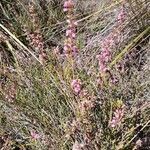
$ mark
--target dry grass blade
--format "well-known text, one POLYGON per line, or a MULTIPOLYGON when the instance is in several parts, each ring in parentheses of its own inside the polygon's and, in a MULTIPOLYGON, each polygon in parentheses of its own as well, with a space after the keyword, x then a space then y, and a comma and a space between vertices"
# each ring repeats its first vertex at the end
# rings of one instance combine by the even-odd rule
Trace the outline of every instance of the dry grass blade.
POLYGON ((1 24, 0 23, 0 27, 6 32, 11 36, 9 37, 12 37, 17 43, 31 54, 36 60, 42 64, 42 62, 29 50, 17 37, 13 34, 5 27, 1 24))
POLYGON ((109 66, 111 67, 117 63, 124 55, 125 54, 131 50, 139 41, 139 40, 143 38, 143 36, 150 32, 150 27, 148 27, 141 33, 128 45, 118 54, 110 64, 109 66))

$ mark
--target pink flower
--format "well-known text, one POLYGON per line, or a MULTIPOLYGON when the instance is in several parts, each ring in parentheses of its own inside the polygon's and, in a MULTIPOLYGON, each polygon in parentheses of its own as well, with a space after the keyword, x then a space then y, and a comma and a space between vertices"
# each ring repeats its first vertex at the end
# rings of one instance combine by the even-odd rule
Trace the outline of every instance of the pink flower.
POLYGON ((108 69, 105 63, 100 63, 99 66, 99 68, 101 72, 102 73, 106 72, 108 69))
POLYGON ((64 8, 70 8, 74 6, 74 4, 72 0, 68 0, 64 2, 64 8))
POLYGON ((111 123, 109 123, 112 128, 116 127, 121 121, 123 117, 124 113, 124 109, 123 108, 119 108, 121 109, 117 109, 114 113, 114 116, 110 122, 111 123))
POLYGON ((75 143, 73 145, 72 150, 82 150, 84 148, 84 144, 82 143, 77 142, 79 141, 75 141, 75 143))
POLYGON ((64 45, 64 50, 66 53, 69 49, 68 45, 64 45))
POLYGON ((66 36, 69 36, 72 32, 72 30, 71 29, 67 29, 66 32, 66 36))
POLYGON ((74 2, 73 4, 72 0, 69 0, 64 2, 64 7, 63 5, 64 9, 63 9, 65 12, 74 7, 74 2))
POLYGON ((122 8, 117 17, 118 22, 121 23, 125 20, 125 16, 126 16, 124 9, 122 8))
POLYGON ((63 8, 63 11, 66 12, 68 11, 68 8, 63 8))
POLYGON ((109 49, 104 49, 101 54, 101 60, 102 58, 105 62, 109 62, 107 61, 111 60, 111 51, 110 53, 109 49))
POLYGON ((107 65, 107 64, 111 59, 112 55, 111 54, 111 50, 110 52, 111 46, 112 46, 114 42, 112 37, 110 34, 101 44, 101 48, 102 50, 100 54, 98 55, 97 56, 99 63, 99 68, 102 73, 106 72, 108 70, 107 65))
MULTIPOLYGON (((77 22, 73 19, 74 17, 73 10, 74 4, 72 0, 67 0, 66 2, 65 0, 64 7, 64 11, 69 11, 67 16, 67 20, 66 20, 68 24, 66 32, 66 40, 64 44, 64 49, 66 57, 67 56, 75 57, 78 52, 78 49, 76 45, 76 30, 77 22)), ((77 91, 76 92, 80 89, 77 87, 73 89, 75 90, 73 91, 77 91)))
POLYGON ((98 59, 98 63, 99 63, 99 70, 101 71, 101 73, 103 73, 106 72, 108 69, 106 64, 107 62, 106 60, 108 60, 108 57, 105 56, 106 54, 105 53, 103 54, 101 53, 100 55, 97 55, 97 57, 96 57, 98 59), (103 56, 104 55, 104 56, 103 56))
POLYGON ((78 52, 78 48, 75 46, 72 47, 72 53, 74 57, 78 52))
POLYGON ((74 33, 73 29, 67 29, 66 32, 66 36, 69 36, 71 38, 75 38, 76 36, 75 31, 74 33))
POLYGON ((75 38, 76 36, 76 35, 73 31, 71 35, 70 34, 71 38, 75 38))
POLYGON ((81 84, 80 80, 75 79, 73 80, 72 81, 71 86, 74 92, 77 94, 81 91, 81 84))
POLYGON ((32 138, 35 140, 36 140, 40 138, 40 135, 33 130, 30 132, 32 138))

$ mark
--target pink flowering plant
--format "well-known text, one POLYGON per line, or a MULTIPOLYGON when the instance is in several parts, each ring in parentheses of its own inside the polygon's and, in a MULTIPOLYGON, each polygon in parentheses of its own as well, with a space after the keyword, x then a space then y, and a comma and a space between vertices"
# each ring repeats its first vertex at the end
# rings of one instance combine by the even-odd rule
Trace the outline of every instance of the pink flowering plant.
POLYGON ((66 34, 66 38, 64 44, 64 53, 68 56, 74 57, 78 52, 78 49, 76 43, 76 31, 77 23, 75 19, 74 18, 74 2, 71 0, 66 1, 64 3, 64 7, 63 5, 64 9, 63 9, 67 14, 67 19, 66 21, 68 25, 67 27, 66 34))
POLYGON ((150 135, 149 128, 150 124, 149 117, 149 110, 150 106, 149 97, 149 66, 150 62, 149 57, 149 21, 148 2, 145 0, 113 0, 111 1, 99 0, 32 0, 28 1, 22 0, 17 1, 5 0, 0 0, 0 89, 0 149, 3 150, 114 150, 149 149, 150 145, 149 143, 150 135))
POLYGON ((30 132, 31 136, 32 139, 37 140, 40 138, 40 135, 33 130, 33 131, 30 132))
POLYGON ((76 79, 74 79, 73 81, 72 79, 71 86, 73 91, 77 94, 79 94, 81 90, 81 81, 76 79))
POLYGON ((122 119, 124 115, 124 109, 122 108, 118 108, 120 109, 116 109, 113 115, 113 117, 111 121, 110 122, 110 126, 113 128, 120 124, 122 119))

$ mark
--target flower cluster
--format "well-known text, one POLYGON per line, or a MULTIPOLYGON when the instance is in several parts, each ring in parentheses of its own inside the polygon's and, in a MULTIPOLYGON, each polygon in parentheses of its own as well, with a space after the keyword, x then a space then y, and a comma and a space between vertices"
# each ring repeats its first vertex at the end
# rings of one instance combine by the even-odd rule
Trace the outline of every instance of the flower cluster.
POLYGON ((31 47, 33 47, 38 53, 39 50, 43 50, 44 46, 44 44, 43 39, 41 34, 40 36, 40 33, 36 31, 36 32, 28 34, 27 39, 27 40, 31 42, 29 43, 31 47))
POLYGON ((73 144, 72 150, 81 150, 85 147, 84 143, 79 143, 78 141, 74 141, 76 142, 73 144))
POLYGON ((77 79, 73 79, 75 80, 72 80, 71 85, 71 87, 76 94, 79 94, 81 90, 81 81, 77 79))
POLYGON ((117 109, 114 113, 114 115, 112 119, 109 124, 111 124, 109 125, 113 128, 117 126, 121 121, 124 115, 124 108, 121 108, 117 109))
POLYGON ((114 44, 113 35, 109 35, 108 38, 107 36, 103 42, 102 40, 101 49, 102 50, 100 55, 97 55, 97 57, 99 64, 99 69, 101 72, 102 73, 106 72, 108 70, 107 65, 107 63, 111 60, 112 56, 111 53, 111 49, 114 44))
POLYGON ((73 57, 78 53, 78 49, 76 45, 76 31, 77 23, 74 19, 73 8, 74 10, 74 2, 73 4, 72 0, 67 0, 69 1, 65 1, 64 6, 64 11, 67 12, 67 22, 68 24, 66 32, 66 39, 64 43, 64 52, 65 54, 73 57))
MULTIPOLYGON (((71 132, 69 132, 73 135, 81 134, 82 133, 84 135, 84 139, 83 140, 86 145, 89 145, 92 140, 92 137, 96 135, 91 133, 93 129, 93 125, 92 127, 93 122, 91 122, 91 116, 89 115, 94 107, 95 107, 95 102, 96 98, 94 96, 94 92, 91 97, 91 95, 86 89, 82 87, 81 81, 78 79, 73 79, 71 83, 71 87, 75 93, 78 97, 77 108, 77 115, 79 112, 80 116, 80 117, 75 118, 70 125, 71 132), (84 133, 81 132, 83 132, 84 130, 84 133)), ((76 143, 73 147, 79 146, 83 145, 79 143, 76 146, 76 143)))
POLYGON ((87 90, 82 88, 82 85, 80 80, 78 79, 74 79, 73 81, 72 79, 71 86, 71 87, 75 94, 79 96, 80 100, 81 98, 82 100, 79 104, 79 108, 82 114, 83 113, 87 111, 90 110, 94 107, 95 103, 94 100, 95 102, 95 97, 90 95, 89 94, 87 90))
POLYGON ((36 52, 39 56, 40 61, 43 63, 46 59, 47 55, 46 57, 46 51, 44 49, 44 42, 43 37, 41 33, 41 31, 39 27, 39 19, 37 14, 36 11, 35 7, 33 3, 30 3, 29 6, 29 10, 32 24, 33 30, 32 32, 28 31, 28 30, 25 26, 24 31, 26 34, 27 38, 26 38, 29 42, 29 44, 36 52))
POLYGON ((74 8, 74 4, 72 0, 68 0, 64 2, 64 9, 63 9, 65 12, 70 11, 74 8))
POLYGON ((37 132, 33 130, 31 131, 30 132, 32 139, 37 140, 41 137, 40 136, 38 133, 35 133, 37 132))
POLYGON ((29 11, 32 25, 32 26, 35 31, 38 27, 39 29, 39 19, 37 13, 37 9, 36 11, 35 6, 33 2, 29 2, 29 11))
POLYGON ((117 16, 117 20, 119 24, 123 23, 125 20, 126 14, 124 8, 121 8, 121 11, 119 12, 117 16))
MULTIPOLYGON (((71 134, 74 136, 78 134, 81 134, 83 131, 84 130, 84 135, 88 135, 88 134, 92 129, 91 125, 92 123, 90 118, 88 114, 95 104, 93 98, 93 96, 90 96, 89 92, 85 89, 84 90, 81 81, 78 79, 73 79, 71 82, 71 87, 76 96, 78 96, 77 109, 77 115, 78 113, 83 117, 78 117, 73 120, 70 127, 71 129, 71 134), (86 123, 85 121, 86 119, 86 123), (82 129, 83 127, 84 129, 82 129)), ((70 57, 73 58, 77 55, 78 51, 78 49, 76 45, 76 31, 77 23, 74 18, 73 10, 74 8, 74 4, 72 0, 66 0, 64 4, 64 10, 67 14, 67 22, 68 24, 66 32, 66 38, 64 44, 64 51, 65 55, 70 57)), ((84 149, 84 144, 80 143, 76 141, 73 145, 73 150, 77 150, 84 149)), ((87 140, 83 140, 86 144, 86 141, 90 141, 91 140, 87 140)), ((90 137, 86 136, 88 138, 85 138, 88 139, 90 137)))
MULTIPOLYGON (((120 12, 118 13, 117 18, 117 27, 115 27, 113 31, 101 42, 101 53, 98 55, 97 56, 99 66, 99 70, 101 74, 102 74, 106 73, 109 69, 108 67, 108 63, 111 61, 112 57, 112 52, 111 52, 112 50, 116 45, 120 34, 119 31, 120 24, 124 22, 125 20, 125 15, 126 17, 124 9, 122 8, 120 12)), ((111 82, 116 82, 114 81, 113 81, 111 82)))

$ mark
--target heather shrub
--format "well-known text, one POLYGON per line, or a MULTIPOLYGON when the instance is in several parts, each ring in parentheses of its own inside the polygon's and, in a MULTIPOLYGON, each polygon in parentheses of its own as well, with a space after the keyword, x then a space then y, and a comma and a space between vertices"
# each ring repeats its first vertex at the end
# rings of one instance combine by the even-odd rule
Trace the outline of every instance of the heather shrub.
POLYGON ((149 128, 150 124, 149 115, 150 102, 149 101, 149 35, 150 31, 149 22, 149 3, 145 0, 98 1, 98 0, 77 1, 69 0, 64 1, 56 0, 33 0, 29 1, 17 0, 2 0, 0 3, 0 105, 0 149, 5 150, 92 150, 128 150, 132 149, 143 150, 148 150, 150 147, 150 133, 149 128))

